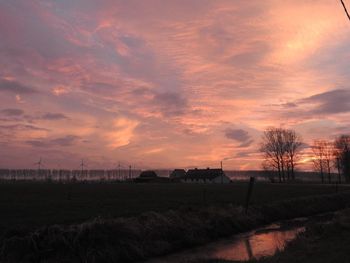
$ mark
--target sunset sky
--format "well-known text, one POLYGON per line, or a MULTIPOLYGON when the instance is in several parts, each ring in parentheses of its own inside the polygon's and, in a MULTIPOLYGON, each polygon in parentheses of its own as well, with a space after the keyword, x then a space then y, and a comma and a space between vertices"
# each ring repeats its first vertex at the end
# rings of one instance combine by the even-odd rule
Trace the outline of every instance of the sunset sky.
MULTIPOLYGON (((261 160, 258 150, 262 131, 270 126, 291 128, 300 133, 307 144, 318 138, 330 139, 337 135, 350 132, 350 25, 339 0, 257 0, 253 1, 233 0, 0 0, 0 167, 17 168, 35 168, 34 164, 41 156, 46 167, 53 168, 63 167, 78 168, 82 158, 92 168, 113 168, 119 162, 125 166, 131 164, 138 168, 215 167, 223 160, 226 169, 259 169, 261 160)), ((350 0, 346 2, 350 9, 350 0)))

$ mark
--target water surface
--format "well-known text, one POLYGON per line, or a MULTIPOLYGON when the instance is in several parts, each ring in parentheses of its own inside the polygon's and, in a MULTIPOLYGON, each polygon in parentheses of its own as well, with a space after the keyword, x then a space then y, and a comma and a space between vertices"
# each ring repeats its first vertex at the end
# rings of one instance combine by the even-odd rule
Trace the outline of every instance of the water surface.
POLYGON ((218 259, 242 261, 246 261, 254 258, 258 259, 262 257, 274 255, 277 251, 281 251, 285 248, 286 244, 296 238, 299 233, 305 231, 305 227, 295 227, 283 228, 278 224, 274 224, 267 227, 263 228, 247 233, 235 236, 235 237, 223 240, 182 252, 146 261, 149 263, 159 263, 164 262, 169 263, 193 261, 200 259, 218 259))

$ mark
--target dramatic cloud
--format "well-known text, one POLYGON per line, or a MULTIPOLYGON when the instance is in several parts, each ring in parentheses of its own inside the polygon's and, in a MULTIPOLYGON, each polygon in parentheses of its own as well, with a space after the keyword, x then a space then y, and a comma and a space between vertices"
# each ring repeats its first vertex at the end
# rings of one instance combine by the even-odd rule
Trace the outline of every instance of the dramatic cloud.
POLYGON ((269 107, 276 108, 280 110, 282 116, 296 119, 303 118, 304 120, 321 119, 327 116, 328 118, 333 117, 333 118, 340 114, 344 115, 345 114, 350 113, 350 90, 342 89, 335 89, 310 96, 296 100, 292 102, 280 103, 282 104, 266 105, 269 107))
POLYGON ((109 146, 113 148, 117 148, 128 145, 133 137, 134 130, 137 126, 139 122, 123 118, 118 118, 120 119, 113 120, 110 131, 107 136, 109 143, 108 141, 109 146))
POLYGON ((227 129, 225 132, 225 136, 230 139, 241 143, 240 144, 238 147, 246 147, 250 146, 253 142, 254 140, 251 139, 251 137, 248 132, 242 129, 227 129))
POLYGON ((247 131, 240 129, 227 129, 225 133, 226 137, 230 139, 235 140, 240 142, 244 142, 250 139, 249 133, 247 131))
POLYGON ((317 138, 332 138, 342 133, 350 133, 350 27, 339 2, 324 0, 315 1, 293 0, 280 1, 206 0, 102 0, 64 0, 24 1, 0 1, 0 145, 0 166, 24 167, 42 156, 46 156, 48 167, 61 162, 62 166, 75 166, 83 157, 97 167, 111 167, 118 161, 132 163, 140 168, 207 167, 217 166, 223 159, 227 169, 259 169, 261 159, 257 147, 262 131, 270 126, 291 128, 302 134, 306 144, 317 138), (34 160, 28 163, 28 156, 34 160))
POLYGON ((322 114, 333 114, 350 112, 350 90, 337 89, 339 90, 336 90, 329 91, 312 96, 302 100, 301 103, 311 104, 315 104, 315 108, 313 109, 313 113, 322 114))

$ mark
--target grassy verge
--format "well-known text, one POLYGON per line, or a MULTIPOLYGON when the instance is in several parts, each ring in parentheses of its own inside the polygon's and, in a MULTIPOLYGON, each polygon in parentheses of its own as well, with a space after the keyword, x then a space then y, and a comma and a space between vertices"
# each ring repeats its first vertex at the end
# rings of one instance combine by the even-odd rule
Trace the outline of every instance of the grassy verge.
POLYGON ((229 205, 217 207, 186 208, 175 211, 169 211, 161 213, 151 212, 135 217, 111 219, 98 218, 82 224, 66 226, 55 225, 41 228, 34 232, 8 232, 3 235, 0 242, 1 249, 0 262, 130 262, 144 259, 201 244, 237 233, 249 230, 268 223, 275 221, 337 210, 345 208, 350 204, 350 192, 344 192, 339 194, 307 197, 283 201, 265 205, 258 205, 252 208, 246 216, 240 207, 229 205))

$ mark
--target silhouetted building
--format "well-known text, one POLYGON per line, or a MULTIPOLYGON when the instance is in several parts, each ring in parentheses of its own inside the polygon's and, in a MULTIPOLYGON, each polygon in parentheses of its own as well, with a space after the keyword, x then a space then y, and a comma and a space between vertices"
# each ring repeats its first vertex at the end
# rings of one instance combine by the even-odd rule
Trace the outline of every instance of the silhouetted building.
POLYGON ((157 172, 153 171, 147 170, 149 171, 144 171, 140 173, 139 177, 134 179, 134 182, 139 183, 168 183, 172 181, 167 177, 160 177, 155 173, 157 172))
POLYGON ((222 169, 209 169, 211 168, 204 169, 200 169, 194 168, 196 169, 191 169, 187 171, 186 176, 184 176, 181 180, 182 182, 189 183, 230 183, 231 181, 229 177, 227 177, 222 169))
POLYGON ((186 176, 186 171, 183 169, 176 169, 172 171, 170 175, 170 178, 175 178, 173 179, 177 178, 175 179, 179 178, 182 178, 186 176))
POLYGON ((148 170, 146 171, 142 171, 139 176, 139 178, 156 178, 158 177, 155 171, 148 170))

